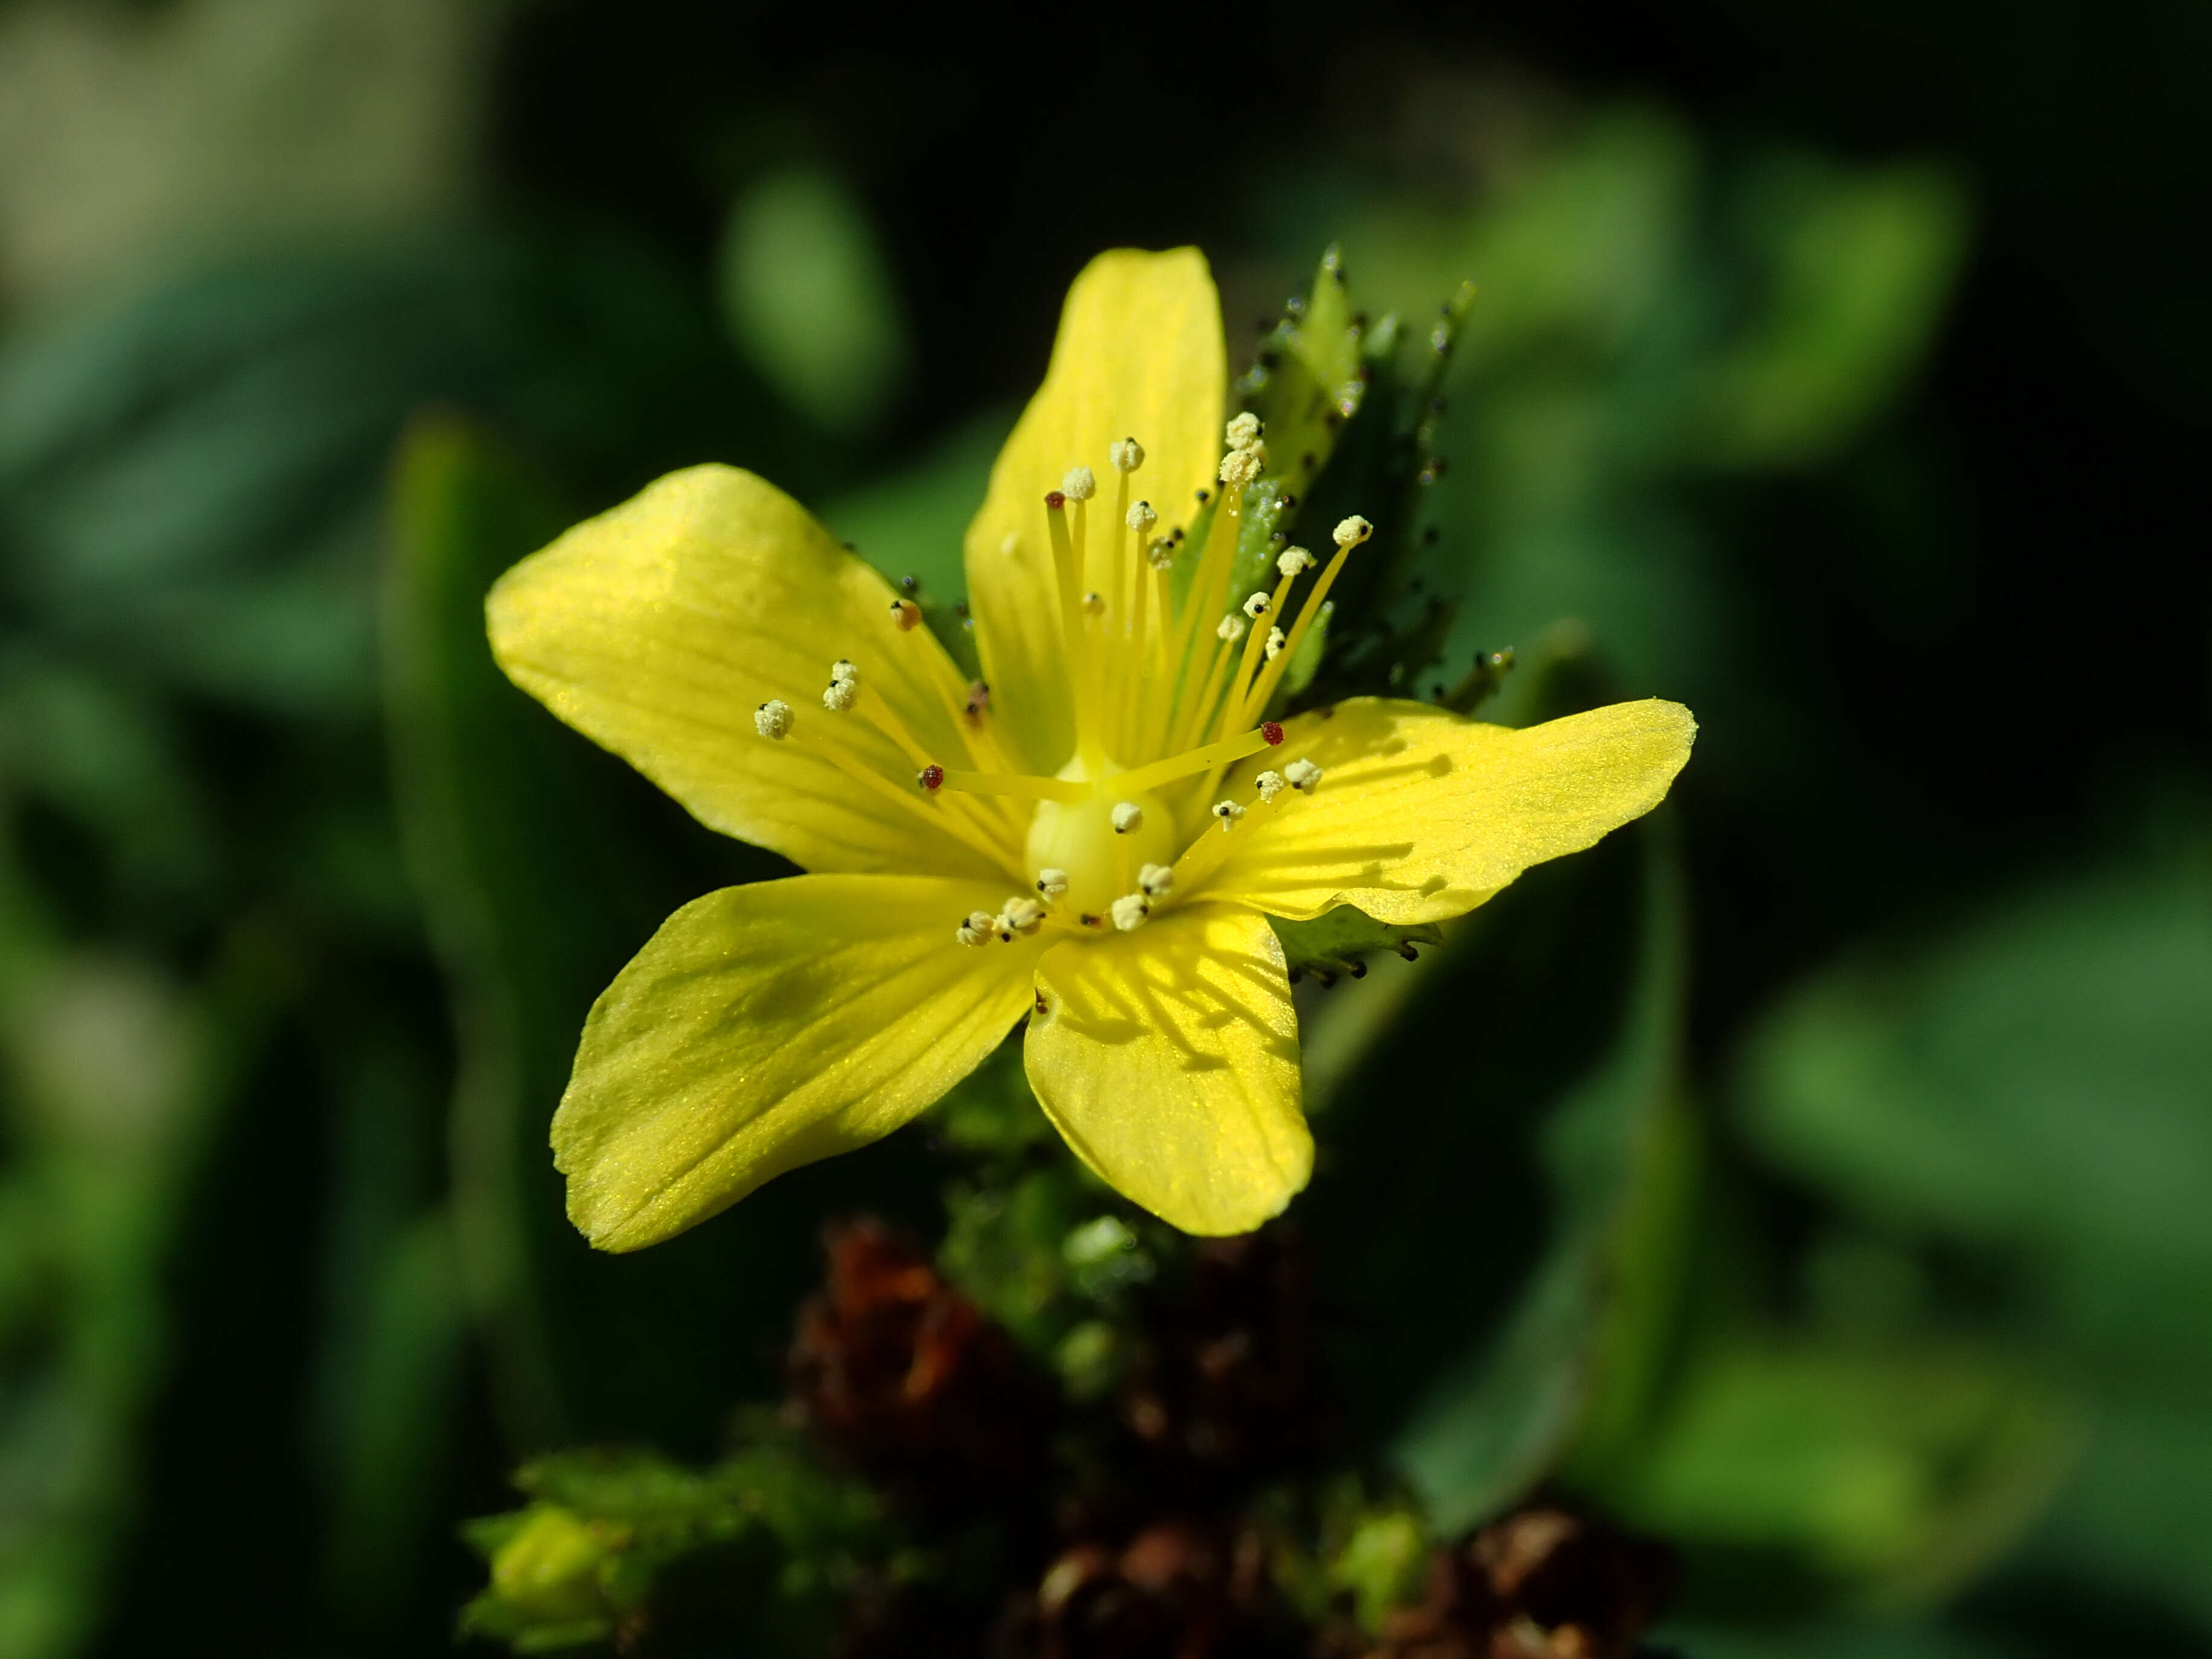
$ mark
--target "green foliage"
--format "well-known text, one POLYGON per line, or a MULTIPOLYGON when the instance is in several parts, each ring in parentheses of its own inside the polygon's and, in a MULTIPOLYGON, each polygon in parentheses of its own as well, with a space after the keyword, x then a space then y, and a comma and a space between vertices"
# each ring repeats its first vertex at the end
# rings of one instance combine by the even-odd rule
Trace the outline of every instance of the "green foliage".
MULTIPOLYGON (((2051 1516, 2028 1545, 2028 1561, 2124 1595, 2159 1599, 2212 1627, 2207 1504, 2212 1446, 2204 1431, 2212 1328, 2201 1288, 2212 1251, 2201 1194, 2212 1173, 2212 872, 2200 847, 2127 860, 1994 909, 1971 925, 1917 949, 1842 965, 1784 1002, 1747 1047, 1736 1094, 1745 1128, 1780 1164, 1832 1197, 1849 1227, 1902 1248, 1916 1286, 1930 1247, 1968 1251, 2013 1285, 1992 1333, 2025 1347, 2073 1389, 2086 1419, 2081 1456, 2051 1516)), ((1940 1285, 1915 1291, 1906 1310, 1925 1319, 1942 1311, 1940 1285)))
POLYGON ((1410 961, 1417 958, 1419 945, 1442 945, 1444 934, 1435 924, 1398 925, 1378 922, 1352 906, 1340 906, 1307 922, 1270 917, 1270 924, 1280 941, 1293 983, 1310 972, 1329 984, 1340 975, 1364 977, 1368 955, 1385 949, 1410 961))
POLYGON ((863 434, 881 422, 904 380, 912 353, 886 262, 865 207, 841 179, 818 169, 801 167, 779 172, 756 182, 734 203, 725 227, 719 259, 720 296, 726 325, 738 343, 784 398, 828 431, 842 434, 863 434))
POLYGON ((1586 1409, 1617 1267, 1652 1245, 1632 1233, 1639 1191, 1665 1169, 1667 1109, 1674 1091, 1682 976, 1679 876, 1657 832, 1639 829, 1571 865, 1533 874, 1478 913, 1455 945, 1421 969, 1410 1004, 1329 1093, 1328 1171, 1301 1206, 1320 1255, 1342 1391, 1360 1403, 1360 1431, 1412 1487, 1439 1533, 1454 1533, 1490 1517, 1545 1476, 1565 1450, 1586 1409))
POLYGON ((501 1641, 517 1653, 547 1652, 602 1641, 639 1624, 649 1611, 657 1633, 702 1621, 790 1655, 826 1653, 856 1583, 882 1559, 889 1540, 879 1503, 864 1486, 828 1473, 774 1431, 757 1427, 755 1442, 705 1471, 689 1468, 644 1451, 578 1451, 537 1459, 517 1472, 516 1485, 535 1501, 521 1510, 470 1522, 465 1535, 489 1564, 489 1585, 461 1611, 461 1632, 501 1641))

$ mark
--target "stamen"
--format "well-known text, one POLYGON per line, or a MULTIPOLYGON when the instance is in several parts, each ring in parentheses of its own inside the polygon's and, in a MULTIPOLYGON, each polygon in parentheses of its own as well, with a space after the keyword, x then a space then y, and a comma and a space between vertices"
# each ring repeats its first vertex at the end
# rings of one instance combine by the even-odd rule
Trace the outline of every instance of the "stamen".
POLYGON ((986 772, 945 768, 933 763, 926 769, 937 775, 938 782, 931 787, 978 795, 1003 796, 1055 801, 1069 805, 1079 804, 1091 798, 1091 785, 1027 774, 986 772))
POLYGON ((1260 476, 1265 459, 1263 447, 1256 444, 1249 447, 1232 450, 1224 456, 1218 471, 1220 482, 1232 490, 1240 491, 1247 488, 1260 476))
POLYGON ((1279 574, 1285 578, 1289 579, 1314 568, 1317 562, 1311 553, 1302 546, 1294 545, 1285 549, 1275 562, 1279 574))
POLYGON ((1237 821, 1246 815, 1247 809, 1233 800, 1223 799, 1213 805, 1211 811, 1224 832, 1231 831, 1237 821))
POLYGON ((1085 615, 1094 617, 1103 616, 1107 609, 1107 602, 1103 594, 1095 590, 1085 594, 1082 600, 1082 608, 1085 615))
POLYGON ((761 737, 780 741, 787 736, 794 725, 795 716, 789 704, 782 700, 772 698, 758 706, 753 717, 757 731, 761 737))
POLYGON ((1118 835, 1126 835, 1141 828, 1144 819, 1143 809, 1134 803, 1127 800, 1117 803, 1113 808, 1110 816, 1113 830, 1118 835))
POLYGON ((988 913, 978 910, 971 913, 959 924, 956 931, 956 940, 962 945, 971 947, 982 947, 990 942, 996 930, 996 920, 988 913))
POLYGON ((1227 422, 1225 432, 1226 441, 1230 447, 1236 450, 1246 449, 1259 440, 1264 429, 1261 422, 1256 416, 1245 410, 1227 422))
POLYGON ((860 672, 856 664, 848 659, 841 659, 831 665, 831 678, 834 682, 857 685, 860 677, 860 672))
POLYGON ((1255 789, 1262 804, 1269 804, 1289 786, 1283 774, 1273 769, 1261 771, 1254 780, 1255 789))
POLYGON ((1245 617, 1255 621, 1267 613, 1270 607, 1270 596, 1263 591, 1256 591, 1249 596, 1241 607, 1245 617))
POLYGON ((1152 569, 1164 574, 1171 568, 1174 558, 1175 543, 1172 538, 1163 538, 1156 539, 1148 544, 1146 559, 1152 569))
POLYGON ((1279 654, 1285 645, 1286 638, 1283 629, 1279 626, 1272 626, 1269 630, 1263 650, 1266 660, 1271 662, 1279 654))
POLYGON ((1011 943, 1015 936, 1032 934, 1040 927, 1047 914, 1045 906, 1035 899, 1024 896, 1015 896, 1007 899, 995 921, 1002 942, 1011 943))
POLYGON ((1249 732, 1209 744, 1119 775, 1113 781, 1117 787, 1133 793, 1154 790, 1162 785, 1218 766, 1225 766, 1284 740, 1280 726, 1271 721, 1249 732))
POLYGON ((1150 902, 1142 893, 1134 893, 1115 899, 1109 908, 1115 928, 1126 932, 1133 932, 1144 925, 1149 915, 1150 902))
POLYGON ((922 767, 916 775, 917 786, 933 795, 941 788, 946 778, 945 769, 934 763, 922 767))
POLYGON ((902 599, 892 602, 890 608, 895 624, 901 633, 910 632, 921 622, 921 613, 919 607, 911 600, 902 599))
POLYGON ((1068 878, 1066 870, 1050 866, 1039 869, 1035 884, 1036 889, 1048 902, 1064 896, 1068 888, 1068 878))
POLYGON ((1140 468, 1145 459, 1145 451, 1134 437, 1127 437, 1110 445, 1109 453, 1110 463, 1122 473, 1133 473, 1140 468))
POLYGON ((964 713, 972 720, 979 720, 989 711, 991 692, 988 684, 980 680, 969 684, 964 705, 964 713))
POLYGON ((824 707, 832 712, 842 713, 850 710, 858 697, 858 687, 850 680, 832 679, 823 693, 822 701, 824 707))
POLYGON ((1232 614, 1223 617, 1216 629, 1217 637, 1225 643, 1233 643, 1243 637, 1246 630, 1246 623, 1232 614))
POLYGON ((1172 890, 1174 879, 1173 866, 1149 862, 1141 867, 1139 876, 1139 889, 1148 897, 1158 898, 1167 896, 1172 890))
POLYGON ((1096 475, 1089 466, 1077 465, 1068 470, 1063 478, 1061 489, 1067 499, 1077 502, 1085 502, 1093 498, 1097 492, 1096 475))
POLYGON ((1289 763, 1283 769, 1285 779, 1291 787, 1304 793, 1311 793, 1325 775, 1323 769, 1307 758, 1301 757, 1289 763))
POLYGON ((1352 550, 1371 536, 1374 526, 1362 516, 1354 514, 1341 520, 1332 534, 1337 550, 1308 592, 1281 650, 1273 654, 1254 682, 1241 707, 1240 719, 1265 709, 1276 687, 1317 616, 1322 612, 1328 592, 1352 550))
POLYGON ((1148 533, 1158 523, 1158 515, 1148 501, 1139 501, 1129 507, 1125 521, 1128 528, 1141 537, 1148 533))

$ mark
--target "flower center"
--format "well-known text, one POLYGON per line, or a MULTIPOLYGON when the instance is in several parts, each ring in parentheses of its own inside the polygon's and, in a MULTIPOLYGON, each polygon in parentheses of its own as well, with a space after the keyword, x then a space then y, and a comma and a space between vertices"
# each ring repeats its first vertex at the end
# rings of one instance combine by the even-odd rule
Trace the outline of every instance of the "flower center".
MULTIPOLYGON (((1032 878, 1048 868, 1063 872, 1067 887, 1059 903, 1075 916, 1105 917, 1115 900, 1138 890, 1139 874, 1147 865, 1171 865, 1178 850, 1173 813, 1158 795, 1148 790, 1117 790, 1111 777, 1103 781, 1087 798, 1078 802, 1040 801, 1026 834, 1025 857, 1032 878)), ((1063 780, 1085 781, 1079 759, 1061 770, 1063 780)))

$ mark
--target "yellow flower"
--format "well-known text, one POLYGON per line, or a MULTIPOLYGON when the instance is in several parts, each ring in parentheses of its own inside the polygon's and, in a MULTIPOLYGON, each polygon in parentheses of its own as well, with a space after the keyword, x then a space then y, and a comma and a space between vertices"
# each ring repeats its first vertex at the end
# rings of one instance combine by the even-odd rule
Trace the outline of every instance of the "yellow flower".
POLYGON ((1028 1015, 1025 1065, 1038 1102, 1076 1153, 1121 1193, 1191 1233, 1236 1233, 1277 1214, 1309 1179, 1313 1147, 1301 1108, 1297 1020, 1271 916, 1306 920, 1346 903, 1388 922, 1436 921, 1477 906, 1533 864, 1583 848, 1656 805, 1688 756, 1694 724, 1677 704, 1633 702, 1515 732, 1413 702, 1359 698, 1275 726, 1261 719, 1332 583, 1369 528, 1347 519, 1325 560, 1285 552, 1269 592, 1227 591, 1243 489, 1264 466, 1264 440, 1249 415, 1222 428, 1226 369, 1216 291, 1199 253, 1107 252, 1071 289, 1046 380, 999 459, 964 547, 986 690, 966 682, 911 605, 770 483, 721 465, 678 471, 514 568, 489 598, 489 635, 505 672, 566 722, 632 763, 711 828, 782 853, 811 873, 710 893, 672 915, 592 1008, 551 1136, 574 1222, 601 1248, 634 1249, 688 1228, 787 1170, 884 1137, 939 1098, 1028 1015), (1184 517, 1218 489, 1218 519, 1180 604, 1166 567, 1184 517))

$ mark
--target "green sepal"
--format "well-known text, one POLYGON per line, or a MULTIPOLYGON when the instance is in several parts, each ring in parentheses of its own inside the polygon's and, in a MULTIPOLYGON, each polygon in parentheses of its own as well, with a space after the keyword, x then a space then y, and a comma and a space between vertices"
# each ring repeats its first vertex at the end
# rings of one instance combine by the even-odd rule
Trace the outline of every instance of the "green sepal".
POLYGON ((1280 941, 1293 982, 1310 972, 1327 985, 1345 973, 1358 978, 1365 974, 1365 957, 1379 950, 1389 950, 1411 961, 1420 945, 1442 945, 1444 938, 1436 923, 1400 925, 1380 922, 1352 906, 1341 905, 1313 920, 1299 922, 1271 916, 1269 921, 1280 941))

